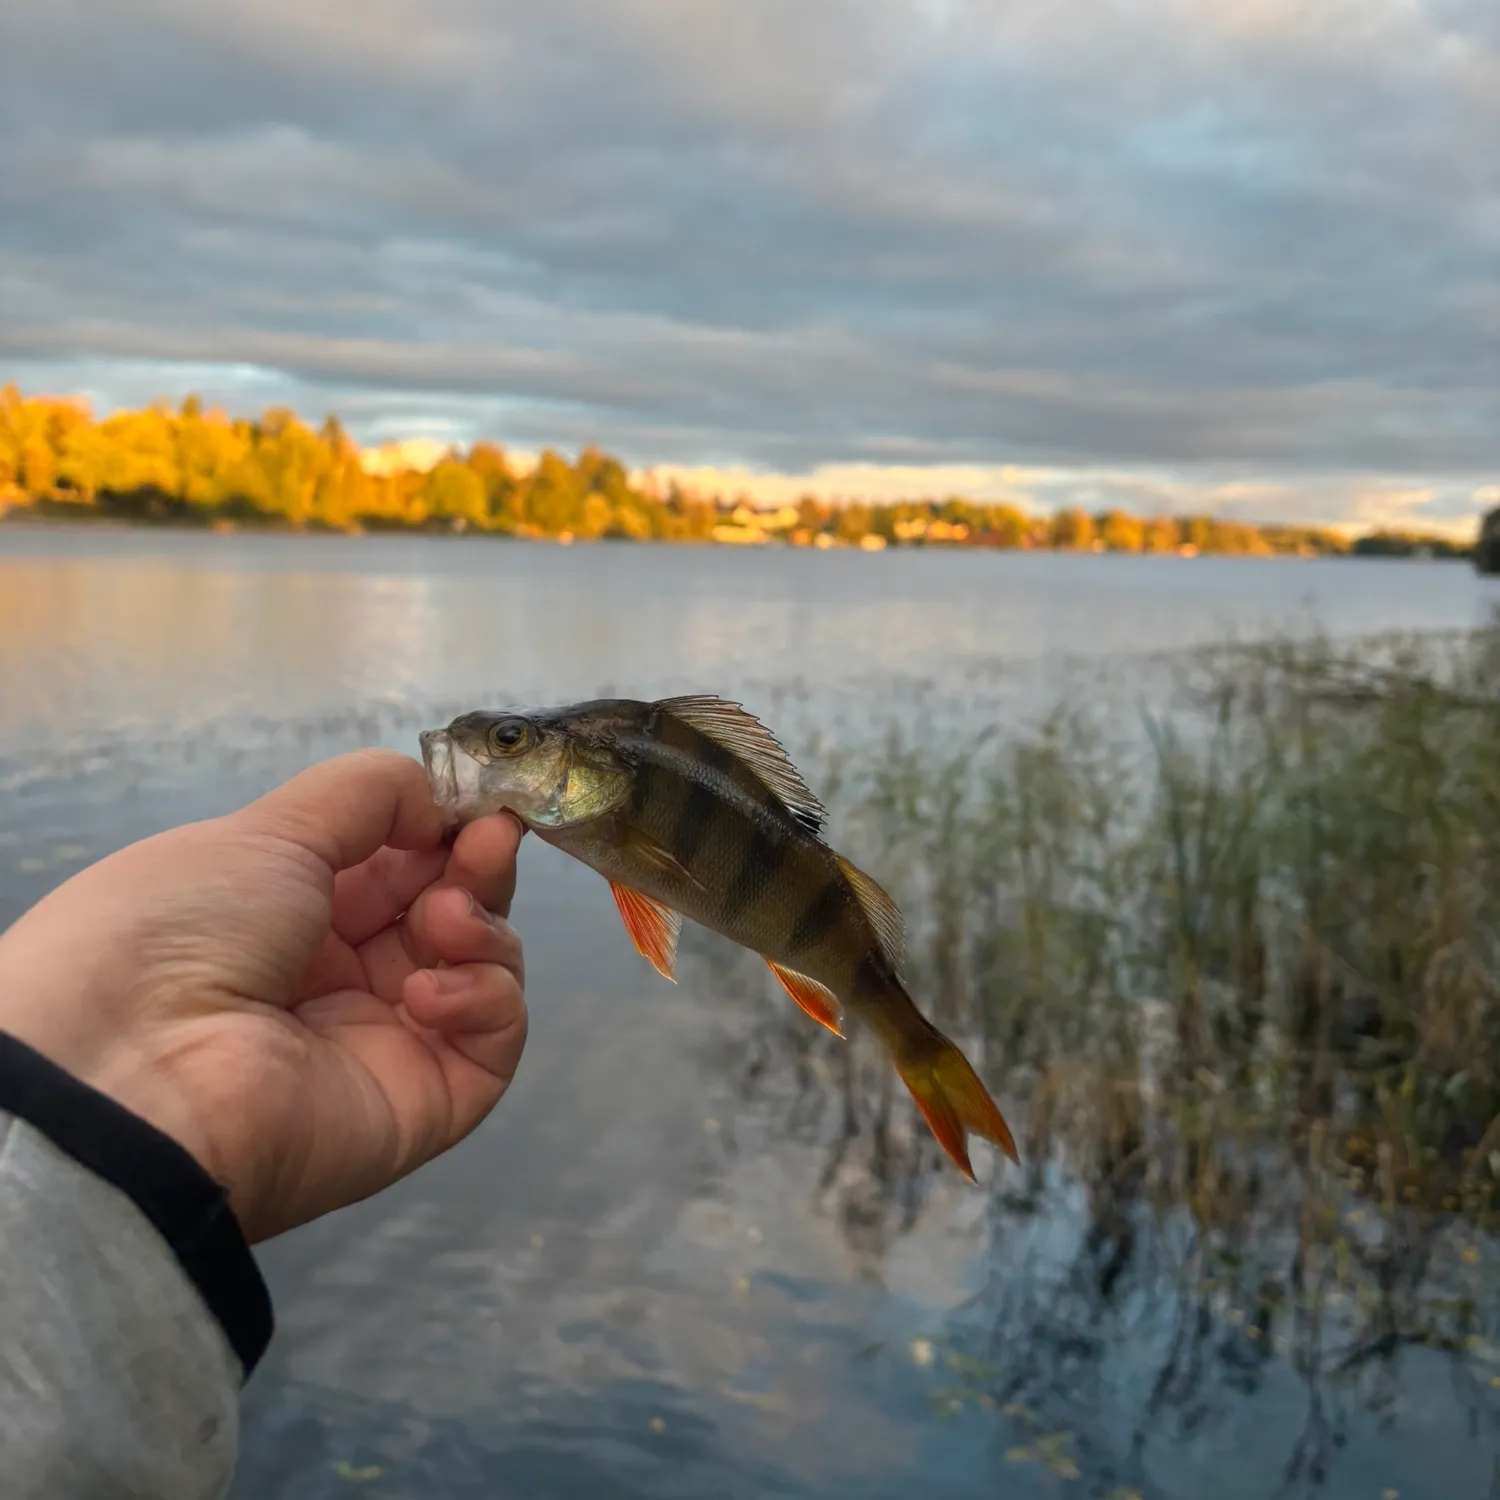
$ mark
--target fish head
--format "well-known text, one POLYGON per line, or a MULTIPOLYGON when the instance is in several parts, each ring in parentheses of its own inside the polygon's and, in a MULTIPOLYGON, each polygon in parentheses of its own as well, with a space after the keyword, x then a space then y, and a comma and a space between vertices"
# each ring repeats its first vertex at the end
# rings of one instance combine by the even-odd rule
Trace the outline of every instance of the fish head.
POLYGON ((561 828, 584 822, 614 809, 630 791, 630 772, 606 747, 572 732, 565 717, 554 712, 477 710, 458 716, 446 728, 424 731, 419 737, 431 793, 448 824, 460 824, 493 812, 509 810, 531 828, 561 828))

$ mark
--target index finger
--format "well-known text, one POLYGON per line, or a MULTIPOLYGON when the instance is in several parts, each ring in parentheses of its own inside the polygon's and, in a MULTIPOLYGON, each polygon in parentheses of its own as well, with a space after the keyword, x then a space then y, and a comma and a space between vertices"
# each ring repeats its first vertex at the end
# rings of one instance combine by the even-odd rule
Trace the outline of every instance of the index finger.
POLYGON ((383 846, 417 850, 435 849, 443 839, 442 819, 431 797, 425 770, 415 759, 393 750, 368 749, 337 756, 308 768, 232 815, 296 843, 318 857, 335 873, 361 863, 383 846))

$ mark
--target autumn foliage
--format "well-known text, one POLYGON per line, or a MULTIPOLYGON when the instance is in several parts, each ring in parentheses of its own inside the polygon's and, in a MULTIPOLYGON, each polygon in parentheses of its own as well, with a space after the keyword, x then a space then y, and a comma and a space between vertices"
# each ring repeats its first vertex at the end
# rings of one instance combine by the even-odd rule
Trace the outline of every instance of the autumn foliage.
MULTIPOLYGON (((0 513, 17 506, 39 516, 334 530, 420 529, 588 539, 661 540, 783 540, 801 544, 863 546, 948 545, 1155 553, 1314 554, 1350 551, 1349 541, 1324 529, 1251 525, 1205 517, 1139 517, 1115 509, 1096 516, 1076 508, 1041 517, 1012 506, 953 498, 873 505, 808 498, 774 513, 633 478, 619 460, 589 446, 571 462, 551 449, 524 469, 492 442, 452 451, 424 470, 372 463, 332 415, 315 431, 286 408, 272 408, 257 419, 232 418, 190 396, 177 407, 165 402, 95 420, 86 403, 68 398, 26 398, 11 384, 0 390, 0 513)), ((1411 550, 1406 546, 1355 545, 1353 550, 1411 550)))

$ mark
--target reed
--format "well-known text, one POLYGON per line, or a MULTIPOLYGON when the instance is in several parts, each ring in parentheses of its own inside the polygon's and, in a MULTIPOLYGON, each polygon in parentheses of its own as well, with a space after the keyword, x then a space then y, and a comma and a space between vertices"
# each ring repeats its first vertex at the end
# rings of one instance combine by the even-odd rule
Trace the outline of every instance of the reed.
MULTIPOLYGON (((894 723, 876 749, 835 751, 808 767, 814 786, 836 785, 835 839, 887 883, 907 914, 912 993, 976 1060, 1016 1128, 1023 1169, 995 1161, 989 1227, 996 1272, 989 1308, 988 1370, 967 1392, 991 1405, 1058 1404, 1059 1360, 1081 1390, 1115 1358, 1110 1327, 1133 1289, 1151 1327, 1134 1329, 1139 1441, 1234 1391, 1279 1353, 1292 1360, 1308 1388, 1308 1422, 1282 1477, 1315 1485, 1339 1446, 1331 1393, 1389 1404, 1401 1352, 1417 1346, 1444 1352, 1479 1421, 1500 1416, 1500 779, 1500 627, 1460 635, 1336 644, 1316 638, 1212 649, 1182 660, 1168 692, 1130 722, 1086 698, 1063 701, 1035 721, 938 747, 922 723, 894 723)), ((750 1038, 739 1042, 744 1092, 790 1091, 774 1116, 827 1151, 821 1189, 874 1276, 892 1239, 912 1225, 948 1169, 873 1048, 840 1044, 792 1016, 749 965, 738 972, 764 1000, 750 1038)))

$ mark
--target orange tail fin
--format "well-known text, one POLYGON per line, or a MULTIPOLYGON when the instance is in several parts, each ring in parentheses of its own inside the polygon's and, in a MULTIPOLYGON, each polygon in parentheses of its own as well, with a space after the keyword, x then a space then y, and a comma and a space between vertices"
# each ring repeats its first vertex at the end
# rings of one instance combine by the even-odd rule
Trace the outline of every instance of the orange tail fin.
POLYGON ((901 1047, 895 1060, 898 1073, 911 1093, 938 1142, 970 1181, 975 1181, 967 1147, 967 1136, 970 1131, 992 1142, 1014 1162, 1020 1163, 1013 1137, 997 1105, 959 1048, 923 1019, 922 1031, 901 1047))

